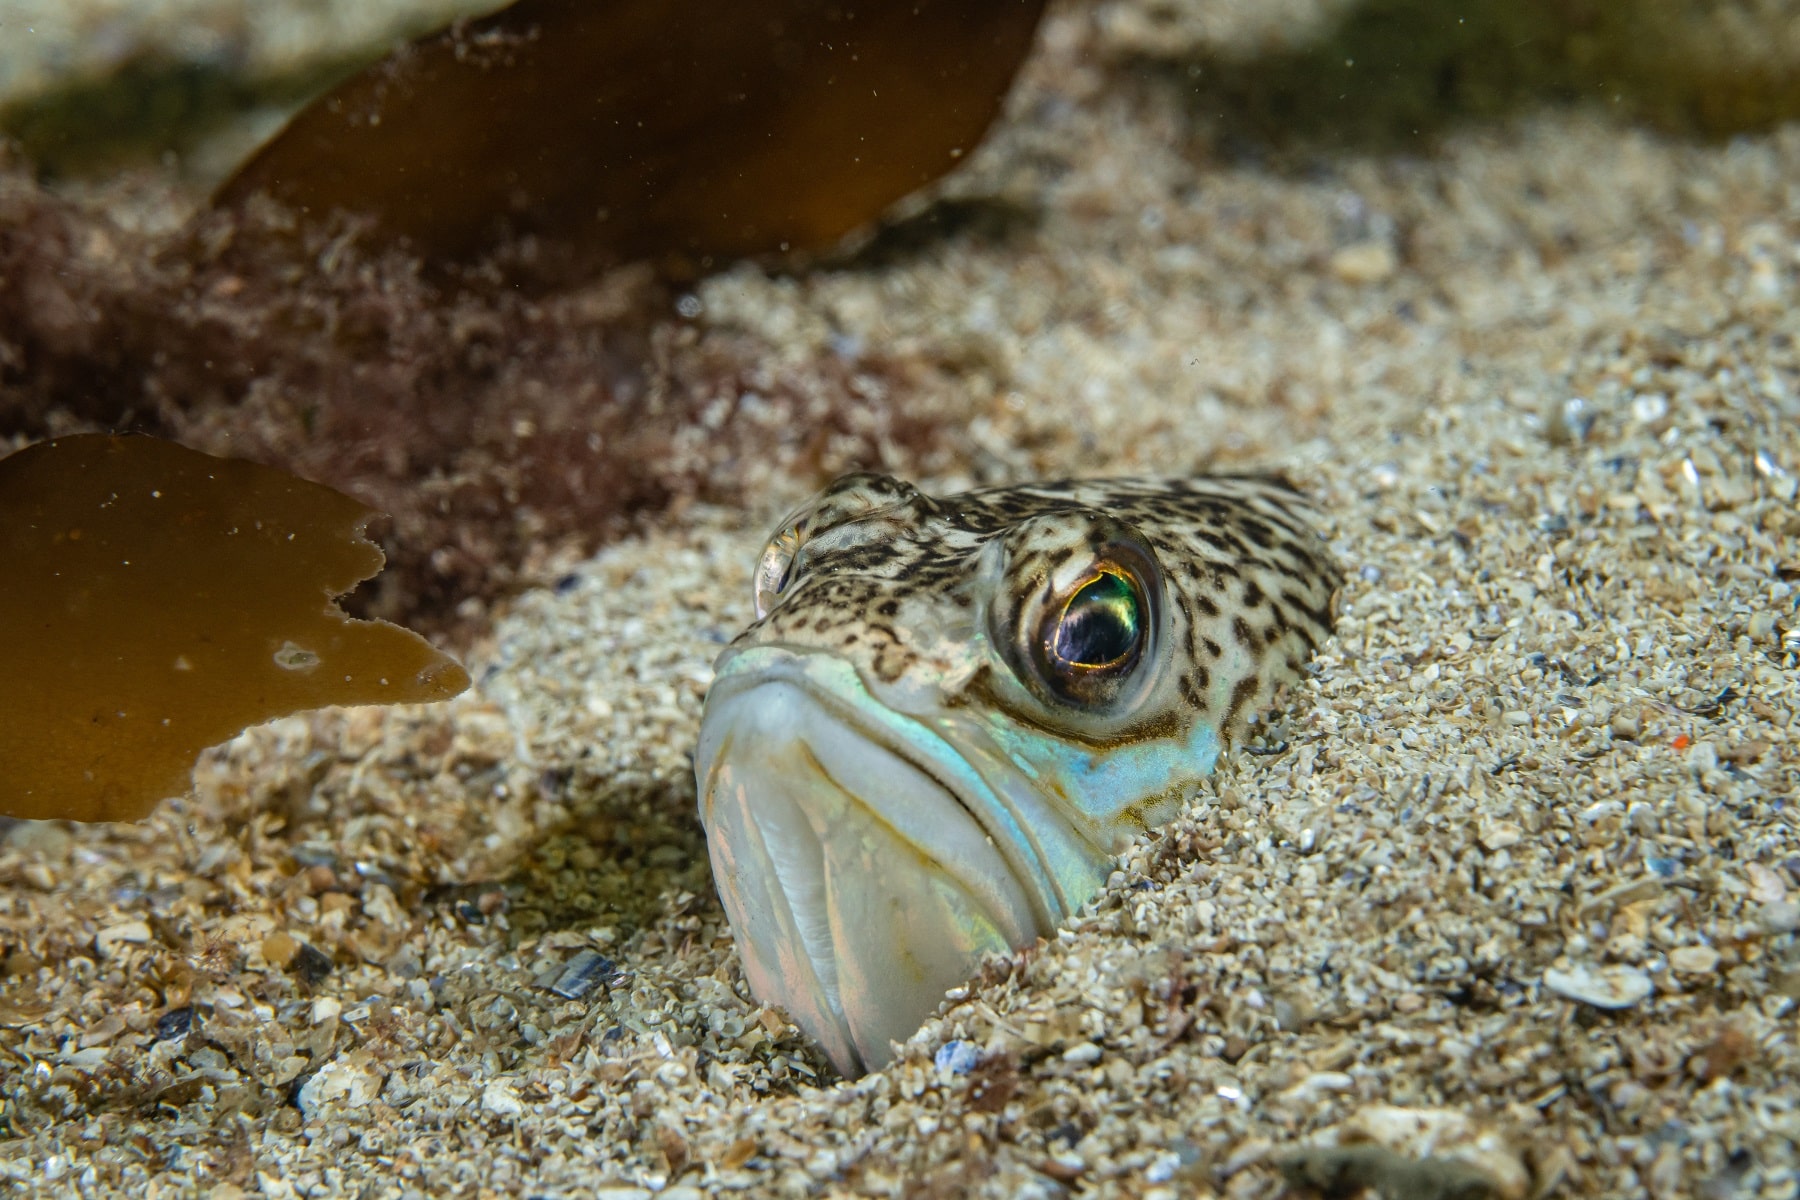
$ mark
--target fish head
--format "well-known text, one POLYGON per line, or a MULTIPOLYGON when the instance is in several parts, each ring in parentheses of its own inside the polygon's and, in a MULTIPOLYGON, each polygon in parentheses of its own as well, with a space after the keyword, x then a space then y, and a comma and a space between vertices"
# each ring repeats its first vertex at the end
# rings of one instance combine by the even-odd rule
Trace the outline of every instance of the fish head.
POLYGON ((1288 510, 1298 498, 1267 481, 1220 483, 1207 493, 1129 481, 1037 485, 936 499, 885 475, 842 478, 779 526, 757 569, 757 621, 721 655, 704 710, 695 770, 714 874, 753 993, 787 1011, 849 1076, 879 1065, 986 956, 1019 949, 1050 933, 1102 889, 1116 853, 1177 811, 1185 791, 1212 769, 1224 741, 1324 633, 1316 624, 1337 581, 1312 536, 1288 510), (1191 533, 1223 522, 1268 535, 1264 563, 1234 527, 1222 549, 1191 533), (1242 576, 1254 574, 1257 605, 1243 604, 1242 576), (1286 598, 1269 573, 1292 578, 1286 598))

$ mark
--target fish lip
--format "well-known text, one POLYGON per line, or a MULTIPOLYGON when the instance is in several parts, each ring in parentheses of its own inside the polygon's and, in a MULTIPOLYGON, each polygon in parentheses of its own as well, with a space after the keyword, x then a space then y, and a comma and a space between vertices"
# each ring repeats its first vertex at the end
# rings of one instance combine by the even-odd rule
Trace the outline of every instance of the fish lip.
MULTIPOLYGON (((1090 897, 1072 896, 1017 800, 1020 793, 1042 798, 1042 790, 977 729, 960 731, 976 741, 966 750, 919 717, 884 703, 850 662, 827 650, 767 643, 729 647, 716 661, 714 679, 706 698, 706 706, 779 678, 795 684, 829 707, 840 720, 866 740, 886 747, 934 782, 983 830, 1005 857, 1012 876, 1029 899, 1038 936, 1047 936, 1090 897), (879 712, 907 736, 894 736, 871 718, 870 709, 842 696, 846 681, 857 692, 875 701, 879 712), (844 679, 819 678, 829 671, 840 672, 844 679), (1005 772, 1007 779, 989 779, 990 772, 1005 772), (978 764, 968 750, 979 752, 978 764)), ((1077 833, 1098 861, 1109 861, 1116 852, 1077 833)), ((696 766, 707 757, 704 712, 696 766)))
MULTIPOLYGON (((753 989, 761 997, 783 1003, 848 1076, 887 1059, 887 1038, 871 1038, 859 1013, 846 1012, 845 991, 870 974, 859 940, 845 941, 834 895, 827 890, 831 860, 806 790, 822 781, 856 819, 872 822, 902 845, 941 866, 941 894, 956 894, 978 927, 995 931, 1007 947, 1022 946, 1052 930, 1060 917, 1047 903, 1041 880, 1018 870, 1020 852, 981 810, 990 807, 1003 816, 1013 811, 951 742, 919 719, 893 710, 868 693, 853 667, 833 654, 763 645, 726 652, 709 695, 694 764, 716 877, 753 989), (790 743, 737 747, 743 721, 757 716, 712 719, 722 708, 761 689, 785 686, 845 730, 848 760, 859 770, 886 753, 919 776, 895 781, 900 798, 913 801, 909 820, 892 821, 852 783, 842 781, 814 755, 804 716, 795 719, 790 743), (769 754, 804 753, 817 772, 812 781, 788 789, 767 786, 769 754), (972 805, 954 781, 989 786, 986 801, 972 805), (939 824, 947 831, 936 843, 917 828, 939 824), (755 875, 736 869, 746 857, 759 866, 755 875), (946 807, 932 813, 926 789, 946 807), (727 846, 726 828, 742 841, 727 846)), ((962 973, 950 978, 941 952, 914 996, 922 1005, 924 990, 936 997, 974 970, 979 954, 961 963, 962 973)), ((905 1018, 908 1033, 931 1012, 929 1005, 905 1018)), ((853 909, 866 895, 853 880, 846 887, 853 909)), ((878 1017, 893 1016, 882 995, 875 1000, 878 1017)), ((911 901, 924 895, 915 885, 902 893, 911 901)))
MULTIPOLYGON (((825 1048, 828 1056, 846 1075, 859 1075, 866 1068, 842 1008, 835 958, 822 955, 801 929, 794 887, 781 868, 785 859, 768 848, 768 831, 741 803, 743 835, 757 843, 748 853, 767 864, 774 883, 764 891, 765 906, 760 908, 744 898, 735 865, 745 848, 723 844, 715 831, 722 823, 714 805, 720 774, 728 760, 731 740, 728 736, 710 758, 697 755, 700 813, 706 831, 715 884, 728 915, 746 975, 758 1000, 779 996, 791 1017, 825 1048), (778 951, 774 967, 751 939, 749 911, 762 911, 780 927, 781 940, 802 952, 784 959, 778 951), (793 998, 814 998, 821 1003, 797 1008, 793 998)), ((807 843, 800 851, 822 878, 823 845, 802 819, 797 824, 807 843)), ((777 796, 774 801, 793 815, 798 806, 777 796)), ((796 831, 791 826, 785 832, 791 841, 796 831)))

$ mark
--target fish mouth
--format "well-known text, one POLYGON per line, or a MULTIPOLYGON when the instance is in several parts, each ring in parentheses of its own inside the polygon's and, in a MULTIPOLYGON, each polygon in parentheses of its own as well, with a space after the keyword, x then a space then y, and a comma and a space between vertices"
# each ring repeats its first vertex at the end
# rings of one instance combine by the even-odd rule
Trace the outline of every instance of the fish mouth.
POLYGON ((726 654, 705 706, 696 763, 701 812, 716 880, 752 990, 761 999, 781 1005, 848 1077, 882 1065, 954 986, 966 979, 984 956, 1022 946, 1051 931, 1066 912, 1032 865, 1019 863, 1017 814, 956 748, 925 722, 894 711, 872 696, 851 664, 830 654, 756 645, 726 654))

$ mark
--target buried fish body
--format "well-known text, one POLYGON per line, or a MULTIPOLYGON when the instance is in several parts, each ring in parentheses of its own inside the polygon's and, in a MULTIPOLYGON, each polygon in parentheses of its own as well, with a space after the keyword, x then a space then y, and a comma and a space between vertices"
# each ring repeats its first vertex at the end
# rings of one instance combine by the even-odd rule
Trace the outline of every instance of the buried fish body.
POLYGON ((1052 932, 1102 888, 1115 856, 1131 839, 1175 815, 1186 789, 1211 770, 1224 742, 1268 703, 1330 631, 1339 574, 1304 518, 1305 500, 1281 479, 1247 476, 1062 482, 983 490, 940 499, 883 475, 841 478, 782 524, 766 550, 755 579, 758 620, 721 655, 703 717, 695 770, 714 874, 754 994, 785 1009, 848 1076, 880 1066, 985 955, 1024 947, 1052 932))

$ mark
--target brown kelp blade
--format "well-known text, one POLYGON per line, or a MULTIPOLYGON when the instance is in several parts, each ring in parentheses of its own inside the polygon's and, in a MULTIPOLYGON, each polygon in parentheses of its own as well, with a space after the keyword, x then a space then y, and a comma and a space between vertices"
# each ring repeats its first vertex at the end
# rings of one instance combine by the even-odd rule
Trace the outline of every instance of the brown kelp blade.
POLYGON ((645 257, 694 261, 828 246, 955 165, 992 123, 1029 45, 1045 0, 522 0, 487 18, 461 23, 409 46, 310 105, 222 187, 215 204, 234 208, 260 192, 321 223, 338 211, 371 217, 381 233, 408 237, 425 257, 467 261, 520 234, 539 237, 548 257, 589 266, 645 257))
POLYGON ((213 457, 153 438, 77 435, 38 443, 0 461, 0 812, 13 817, 118 820, 141 818, 163 797, 184 793, 196 754, 256 723, 321 706, 437 701, 468 687, 466 671, 411 632, 388 623, 348 619, 331 601, 380 569, 383 554, 361 534, 374 512, 346 495, 259 464, 213 457))

